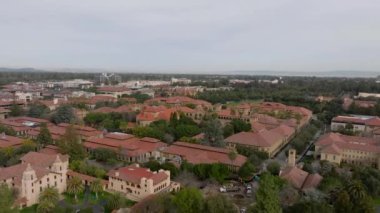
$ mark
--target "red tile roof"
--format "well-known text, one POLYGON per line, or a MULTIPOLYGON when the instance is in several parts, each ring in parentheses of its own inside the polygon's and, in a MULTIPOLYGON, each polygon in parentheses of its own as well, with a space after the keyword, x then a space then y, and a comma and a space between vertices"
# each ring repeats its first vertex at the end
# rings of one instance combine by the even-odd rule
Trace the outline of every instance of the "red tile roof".
POLYGON ((0 180, 6 180, 12 178, 15 185, 20 186, 22 178, 24 171, 32 169, 36 172, 37 178, 39 179, 46 175, 50 173, 49 166, 50 166, 59 159, 63 162, 68 161, 68 155, 52 155, 34 152, 29 152, 21 158, 22 163, 13 166, 2 168, 0 166, 0 180))
POLYGON ((287 168, 281 171, 279 176, 285 179, 289 182, 296 188, 302 190, 313 188, 316 188, 322 180, 324 178, 318 174, 310 174, 307 172, 302 170, 297 167, 287 167, 287 168))
POLYGON ((97 91, 102 92, 121 92, 130 91, 130 89, 126 87, 116 86, 103 86, 105 87, 101 87, 97 88, 97 91))
POLYGON ((23 143, 23 139, 16 137, 3 134, 5 133, 0 133, 0 148, 13 147, 18 147, 22 145, 23 143))
POLYGON ((292 136, 295 132, 295 129, 292 127, 288 126, 284 124, 281 124, 281 125, 271 130, 274 132, 276 132, 284 136, 288 137, 292 136))
POLYGON ((199 105, 209 108, 207 107, 212 107, 212 104, 206 101, 194 99, 189 97, 183 96, 174 96, 170 97, 160 97, 151 99, 146 101, 145 103, 152 104, 150 103, 160 102, 170 104, 180 104, 184 105, 185 104, 190 104, 199 105))
POLYGON ((225 141, 231 143, 235 143, 243 145, 253 146, 260 147, 270 147, 280 140, 282 140, 285 136, 281 134, 276 131, 274 131, 263 129, 263 130, 256 132, 241 132, 233 135, 225 139, 225 141))
MULTIPOLYGON (((98 179, 98 178, 87 175, 80 173, 70 170, 67 171, 67 176, 72 177, 77 177, 81 179, 82 180, 84 180, 90 182, 90 183, 98 179)), ((103 186, 108 184, 108 181, 101 179, 100 181, 103 186)))
POLYGON ((153 180, 153 184, 155 185, 160 183, 164 181, 169 178, 169 175, 164 172, 165 171, 153 172, 146 168, 142 168, 135 164, 129 166, 117 169, 118 170, 111 170, 108 174, 108 176, 115 178, 119 178, 119 179, 136 184, 140 184, 142 178, 151 179, 153 180))
POLYGON ((45 146, 42 150, 41 148, 38 152, 46 154, 55 155, 59 154, 60 153, 59 151, 59 147, 52 145, 49 145, 45 146))
POLYGON ((190 163, 196 164, 200 164, 205 163, 205 164, 220 163, 228 165, 231 165, 239 167, 243 165, 247 158, 239 154, 234 161, 230 160, 228 155, 231 151, 227 149, 208 146, 183 142, 175 142, 170 146, 164 149, 162 152, 167 154, 176 155, 180 156, 186 160, 190 163))
POLYGON ((380 145, 376 139, 363 137, 342 135, 338 133, 329 133, 325 135, 324 135, 317 141, 315 145, 321 147, 321 152, 332 153, 336 154, 341 153, 342 150, 353 150, 369 152, 380 153, 380 145))
POLYGON ((138 156, 145 153, 151 152, 157 150, 162 147, 166 146, 166 144, 156 139, 144 138, 140 139, 132 135, 119 133, 111 133, 106 135, 102 138, 91 137, 86 140, 84 144, 85 147, 90 149, 101 148, 105 148, 110 149, 116 151, 121 151, 121 155, 122 154, 129 156, 138 156))
POLYGON ((27 164, 28 163, 32 165, 36 165, 46 167, 54 163, 57 159, 63 161, 68 161, 69 157, 68 155, 57 154, 55 155, 47 154, 36 152, 30 152, 20 158, 22 162, 27 164))

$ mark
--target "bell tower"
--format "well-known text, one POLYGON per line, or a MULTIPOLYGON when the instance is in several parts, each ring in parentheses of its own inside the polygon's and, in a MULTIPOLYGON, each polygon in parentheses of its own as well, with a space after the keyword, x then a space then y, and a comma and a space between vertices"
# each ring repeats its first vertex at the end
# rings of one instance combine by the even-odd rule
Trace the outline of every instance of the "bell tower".
POLYGON ((290 167, 294 167, 296 164, 296 150, 294 149, 290 149, 288 155, 288 166, 290 167))

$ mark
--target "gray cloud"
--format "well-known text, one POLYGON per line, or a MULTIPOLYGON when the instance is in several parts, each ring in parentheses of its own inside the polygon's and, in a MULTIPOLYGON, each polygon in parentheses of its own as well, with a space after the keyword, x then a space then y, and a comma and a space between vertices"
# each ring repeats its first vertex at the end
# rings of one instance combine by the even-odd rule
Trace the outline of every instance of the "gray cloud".
POLYGON ((379 0, 320 0, 316 1, 276 0, 261 1, 257 0, 194 0, 190 1, 180 0, 112 0, 108 1, 104 0, 2 0, 0 10, 0 66, 29 66, 47 68, 103 68, 132 70, 194 71, 243 70, 282 70, 303 71, 336 70, 367 70, 380 71, 380 66, 380 4, 379 0))

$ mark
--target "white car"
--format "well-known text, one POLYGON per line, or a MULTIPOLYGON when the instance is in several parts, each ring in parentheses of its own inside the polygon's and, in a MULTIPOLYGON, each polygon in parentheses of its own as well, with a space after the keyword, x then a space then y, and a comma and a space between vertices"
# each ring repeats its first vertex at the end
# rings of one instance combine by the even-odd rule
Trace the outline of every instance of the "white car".
POLYGON ((222 186, 224 187, 220 187, 220 192, 225 193, 223 192, 227 192, 227 191, 226 187, 222 186))

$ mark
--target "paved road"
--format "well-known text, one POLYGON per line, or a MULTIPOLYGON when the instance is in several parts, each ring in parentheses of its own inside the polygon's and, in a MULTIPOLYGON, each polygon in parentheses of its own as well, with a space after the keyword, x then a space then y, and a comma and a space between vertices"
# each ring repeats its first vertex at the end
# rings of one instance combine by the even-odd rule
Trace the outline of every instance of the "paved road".
MULTIPOLYGON (((279 163, 283 164, 287 162, 286 152, 291 148, 291 143, 289 143, 275 156, 274 160, 278 161, 279 163)), ((310 141, 308 146, 304 151, 303 153, 299 154, 299 159, 298 157, 297 162, 301 161, 307 152, 308 151, 309 151, 312 146, 317 140, 320 136, 322 132, 320 129, 314 136, 312 140, 310 141)))
POLYGON ((318 139, 321 135, 321 131, 319 130, 314 136, 312 140, 310 141, 308 146, 307 147, 304 151, 304 152, 300 154, 297 160, 297 163, 302 161, 302 160, 306 155, 309 150, 310 150, 313 145, 318 139))

